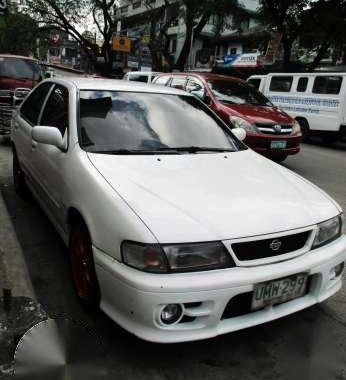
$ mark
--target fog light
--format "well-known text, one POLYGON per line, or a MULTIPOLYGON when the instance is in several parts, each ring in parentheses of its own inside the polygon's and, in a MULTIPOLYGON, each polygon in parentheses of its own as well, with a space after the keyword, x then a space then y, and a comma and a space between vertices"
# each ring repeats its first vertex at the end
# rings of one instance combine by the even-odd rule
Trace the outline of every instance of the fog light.
POLYGON ((342 274, 344 267, 344 262, 343 262, 339 264, 338 265, 331 269, 329 277, 331 281, 332 280, 338 277, 342 274))
POLYGON ((179 304, 168 304, 162 309, 160 317, 163 324, 170 325, 175 323, 181 318, 183 313, 183 309, 181 305, 179 304))

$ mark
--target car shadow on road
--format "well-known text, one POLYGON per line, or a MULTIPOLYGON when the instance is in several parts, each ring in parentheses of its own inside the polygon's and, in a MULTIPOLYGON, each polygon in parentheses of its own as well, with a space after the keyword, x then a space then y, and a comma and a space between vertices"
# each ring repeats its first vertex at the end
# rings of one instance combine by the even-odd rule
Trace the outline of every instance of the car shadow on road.
POLYGON ((167 345, 146 342, 130 334, 119 327, 101 311, 91 312, 84 309, 76 298, 72 282, 67 251, 62 241, 45 215, 34 200, 24 201, 15 194, 12 183, 1 189, 19 241, 22 247, 34 288, 38 299, 51 318, 68 318, 87 326, 99 336, 107 349, 107 355, 103 358, 102 366, 106 373, 105 379, 196 380, 209 379, 264 379, 339 379, 346 367, 343 359, 346 355, 346 329, 316 307, 260 326, 202 341, 167 345), (329 377, 318 377, 322 374, 329 377), (333 363, 332 367, 327 363, 333 363))

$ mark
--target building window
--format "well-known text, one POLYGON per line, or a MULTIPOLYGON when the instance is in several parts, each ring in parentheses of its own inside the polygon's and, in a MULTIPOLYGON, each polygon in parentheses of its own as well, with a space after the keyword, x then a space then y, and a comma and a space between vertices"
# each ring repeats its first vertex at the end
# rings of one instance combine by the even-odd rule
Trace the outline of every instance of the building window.
POLYGON ((233 55, 237 54, 237 48, 230 48, 230 54, 233 55))
POLYGON ((124 6, 120 8, 121 13, 124 14, 122 13, 127 13, 128 11, 128 6, 124 6))
POLYGON ((210 17, 208 21, 208 24, 216 26, 217 24, 218 26, 219 20, 219 16, 217 15, 214 15, 210 16, 210 17))
POLYGON ((272 77, 270 85, 270 91, 279 92, 289 92, 291 89, 293 78, 292 76, 275 76, 273 77, 272 77))
POLYGON ((133 9, 136 9, 141 7, 141 1, 137 1, 133 3, 132 6, 133 9))
POLYGON ((321 94, 339 94, 343 78, 340 76, 319 76, 315 78, 315 79, 312 92, 314 93, 321 94))

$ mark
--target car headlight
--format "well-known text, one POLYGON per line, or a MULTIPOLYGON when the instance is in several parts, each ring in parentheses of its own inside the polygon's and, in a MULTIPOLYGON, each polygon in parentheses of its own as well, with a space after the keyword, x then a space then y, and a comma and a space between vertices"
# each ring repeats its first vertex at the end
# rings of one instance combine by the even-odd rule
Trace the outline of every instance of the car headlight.
POLYGON ((299 123, 296 119, 293 125, 292 132, 292 134, 296 134, 301 133, 301 128, 299 123))
POLYGON ((230 122, 237 128, 242 128, 248 131, 258 132, 257 128, 255 126, 244 119, 240 117, 234 116, 230 116, 230 122))
POLYGON ((323 246, 341 236, 342 226, 342 221, 341 214, 317 225, 317 230, 315 238, 313 243, 312 248, 317 248, 323 246))
POLYGON ((196 243, 186 244, 179 244, 165 245, 161 246, 157 244, 144 244, 132 242, 124 242, 122 245, 122 252, 123 262, 130 266, 143 271, 155 273, 186 272, 219 269, 229 267, 233 267, 234 263, 229 253, 221 242, 196 243))

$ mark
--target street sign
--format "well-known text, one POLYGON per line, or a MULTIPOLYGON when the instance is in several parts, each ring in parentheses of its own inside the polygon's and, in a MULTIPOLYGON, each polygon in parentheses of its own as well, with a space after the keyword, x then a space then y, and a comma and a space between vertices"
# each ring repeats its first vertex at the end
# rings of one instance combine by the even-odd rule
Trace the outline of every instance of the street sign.
POLYGON ((7 0, 0 0, 0 15, 4 15, 7 9, 7 0))
POLYGON ((128 37, 124 37, 117 35, 112 37, 112 47, 114 51, 118 51, 128 53, 132 52, 131 51, 131 39, 128 37))

